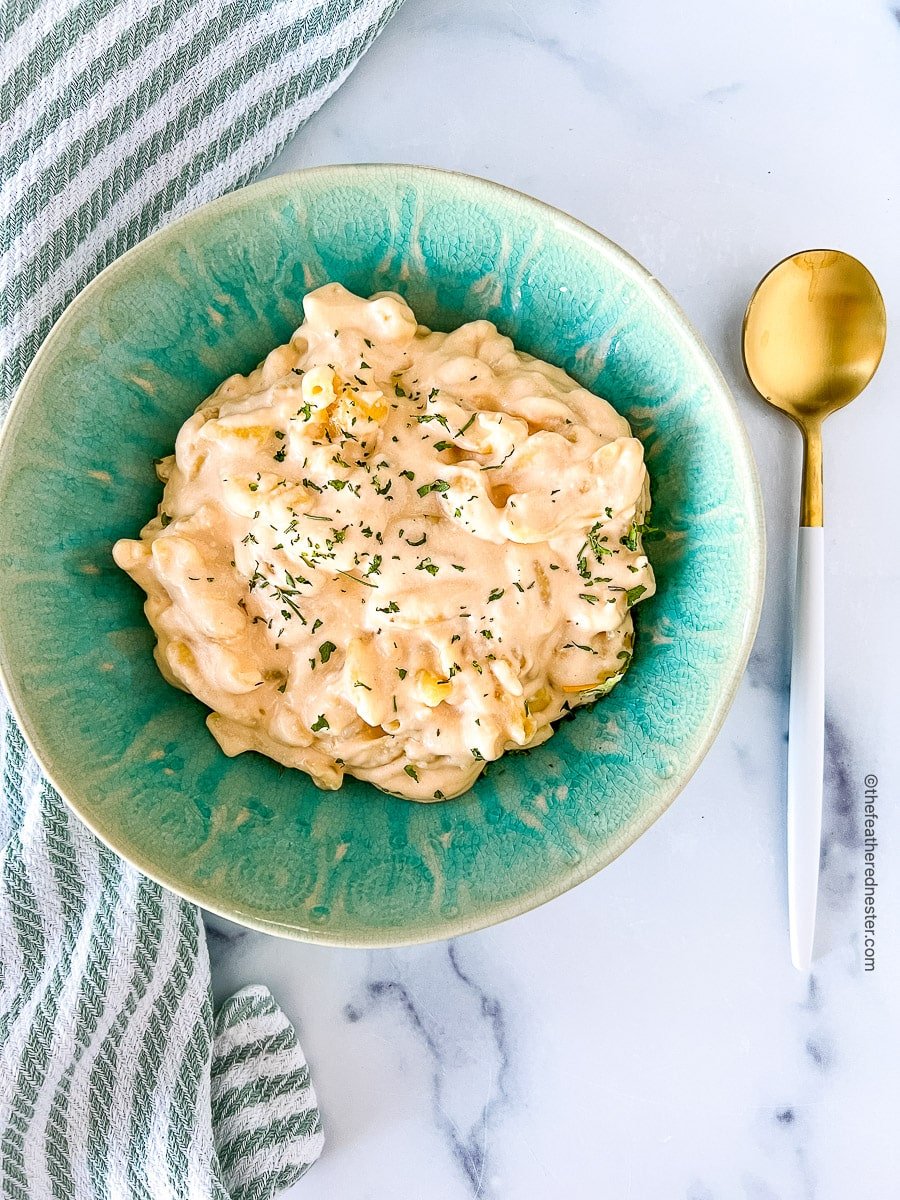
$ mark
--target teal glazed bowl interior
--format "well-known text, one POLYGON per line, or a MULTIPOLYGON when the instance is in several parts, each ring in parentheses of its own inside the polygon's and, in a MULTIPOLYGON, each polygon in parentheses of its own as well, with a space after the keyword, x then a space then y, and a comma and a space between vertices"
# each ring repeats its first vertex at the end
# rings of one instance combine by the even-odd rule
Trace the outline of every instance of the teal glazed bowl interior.
POLYGON ((764 537, 757 479, 744 429, 720 372, 670 297, 640 265, 602 236, 535 200, 478 179, 407 166, 343 166, 283 175, 229 195, 162 230, 111 265, 72 304, 39 351, 8 417, 0 458, 0 668, 23 732, 60 794, 101 838, 148 875, 211 910, 248 925, 296 938, 345 945, 391 945, 447 937, 506 919, 559 894, 608 864, 663 812, 702 760, 732 699, 755 633, 762 591, 764 537), (548 744, 495 762, 465 797, 431 805, 407 803, 350 778, 339 792, 319 792, 308 778, 257 755, 226 759, 205 727, 203 705, 165 684, 152 659, 153 636, 142 612, 143 593, 111 562, 111 545, 121 535, 133 536, 155 511, 161 490, 151 460, 170 451, 181 423, 225 376, 250 369, 301 322, 304 293, 332 279, 363 295, 389 288, 404 294, 422 322, 445 331, 479 316, 491 319, 522 349, 559 365, 621 410, 645 445, 653 496, 653 521, 666 535, 649 545, 659 593, 637 609, 638 640, 632 670, 607 699, 563 722, 548 744))

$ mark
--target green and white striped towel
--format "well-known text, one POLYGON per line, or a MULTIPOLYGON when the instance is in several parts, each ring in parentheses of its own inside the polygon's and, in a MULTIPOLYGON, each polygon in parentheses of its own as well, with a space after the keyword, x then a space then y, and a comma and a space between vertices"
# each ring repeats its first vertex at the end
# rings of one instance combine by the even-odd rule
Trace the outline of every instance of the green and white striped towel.
MULTIPOLYGON (((300 1177, 322 1150, 321 1124, 304 1057, 288 1021, 264 988, 245 988, 213 1015, 204 931, 198 911, 129 868, 75 821, 38 769, 6 707, 0 700, 0 765, 4 795, 0 818, 0 1193, 6 1200, 263 1200, 300 1177)), ((251 179, 346 76, 401 0, 0 0, 0 405, 4 412, 28 362, 66 304, 101 268, 162 223, 251 179)))

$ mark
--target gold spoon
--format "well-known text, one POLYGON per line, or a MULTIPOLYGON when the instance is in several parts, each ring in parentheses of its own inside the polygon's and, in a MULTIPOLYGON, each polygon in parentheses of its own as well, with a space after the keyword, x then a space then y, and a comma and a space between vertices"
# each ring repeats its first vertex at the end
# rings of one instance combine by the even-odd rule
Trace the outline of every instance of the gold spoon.
POLYGON ((788 764, 788 901, 792 961, 798 969, 808 970, 812 962, 821 839, 824 736, 824 555, 823 534, 822 425, 826 417, 855 399, 871 380, 881 360, 887 334, 884 301, 872 274, 856 258, 836 250, 811 250, 795 254, 775 266, 760 283, 751 298, 743 323, 743 359, 749 378, 764 399, 790 417, 801 430, 804 451, 791 674, 788 764))

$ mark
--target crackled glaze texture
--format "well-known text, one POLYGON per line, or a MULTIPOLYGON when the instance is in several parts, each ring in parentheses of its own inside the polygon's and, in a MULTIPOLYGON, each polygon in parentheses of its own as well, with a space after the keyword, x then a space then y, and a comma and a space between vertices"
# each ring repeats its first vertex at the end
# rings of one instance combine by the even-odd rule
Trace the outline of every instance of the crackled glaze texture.
POLYGON ((620 250, 570 219, 524 197, 480 181, 416 168, 346 167, 283 176, 227 197, 168 228, 117 262, 71 307, 38 356, 10 418, 0 460, 0 654, 11 696, 30 740, 58 788, 101 836, 143 870, 206 906, 251 924, 307 939, 350 944, 383 944, 443 937, 503 919, 558 894, 607 864, 662 812, 696 767, 729 704, 755 629, 761 589, 762 531, 756 480, 744 433, 721 377, 663 290, 620 250), (412 806, 350 779, 337 793, 320 793, 309 780, 256 755, 228 761, 205 730, 202 705, 170 688, 157 673, 139 591, 112 564, 110 546, 123 529, 140 527, 160 496, 151 460, 168 451, 184 418, 227 374, 247 371, 300 323, 302 295, 330 279, 362 294, 393 287, 405 296, 423 322, 442 330, 486 316, 524 350, 557 364, 617 406, 643 441, 654 489, 654 521, 667 535, 650 547, 660 590, 639 612, 635 666, 609 698, 563 724, 550 744, 500 761, 465 796, 438 806, 412 806))

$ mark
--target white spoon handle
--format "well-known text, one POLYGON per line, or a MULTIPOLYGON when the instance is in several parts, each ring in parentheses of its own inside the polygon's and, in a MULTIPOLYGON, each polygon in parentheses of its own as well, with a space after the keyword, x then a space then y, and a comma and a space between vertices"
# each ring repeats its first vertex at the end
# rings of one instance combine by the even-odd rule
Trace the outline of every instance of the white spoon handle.
POLYGON ((791 677, 789 724, 787 832, 790 941, 792 962, 798 970, 809 970, 812 961, 820 861, 823 783, 824 725, 824 528, 802 526, 799 531, 791 677))

